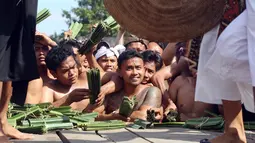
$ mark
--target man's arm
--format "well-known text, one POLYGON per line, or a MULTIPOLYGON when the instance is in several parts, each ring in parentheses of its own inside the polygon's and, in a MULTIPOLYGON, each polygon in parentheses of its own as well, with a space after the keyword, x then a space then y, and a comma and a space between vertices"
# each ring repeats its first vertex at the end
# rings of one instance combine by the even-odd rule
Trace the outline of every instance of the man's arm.
POLYGON ((100 106, 103 102, 106 95, 109 95, 113 93, 117 92, 121 90, 123 86, 123 82, 121 78, 117 75, 114 75, 110 78, 112 79, 101 87, 100 92, 98 96, 98 99, 96 101, 100 106))
POLYGON ((35 79, 31 81, 29 81, 28 86, 26 98, 25 103, 34 104, 38 104, 40 101, 42 97, 42 92, 43 82, 41 78, 37 79, 35 79))
POLYGON ((69 93, 53 103, 53 106, 57 107, 62 106, 68 106, 72 104, 71 108, 76 108, 76 107, 80 105, 78 104, 82 104, 85 102, 83 102, 84 100, 89 98, 89 93, 91 92, 87 89, 82 88, 79 88, 75 89, 69 93))
POLYGON ((170 96, 169 99, 170 97, 172 101, 175 102, 177 101, 177 97, 178 91, 181 86, 182 80, 183 80, 181 76, 179 76, 176 78, 175 79, 172 83, 169 89, 170 96))
POLYGON ((155 87, 148 87, 150 88, 147 92, 145 96, 144 102, 143 103, 138 110, 133 112, 130 117, 132 121, 133 120, 138 118, 141 119, 146 120, 147 116, 147 110, 149 110, 153 108, 160 108, 161 106, 162 101, 162 97, 161 93, 159 89, 155 87))
POLYGON ((125 30, 121 27, 120 27, 117 35, 115 45, 124 45, 124 38, 125 30))
POLYGON ((165 65, 168 66, 166 65, 171 65, 174 57, 175 57, 176 51, 176 46, 175 48, 176 44, 177 43, 169 43, 165 49, 164 50, 163 55, 162 53, 162 58, 164 62, 165 65))

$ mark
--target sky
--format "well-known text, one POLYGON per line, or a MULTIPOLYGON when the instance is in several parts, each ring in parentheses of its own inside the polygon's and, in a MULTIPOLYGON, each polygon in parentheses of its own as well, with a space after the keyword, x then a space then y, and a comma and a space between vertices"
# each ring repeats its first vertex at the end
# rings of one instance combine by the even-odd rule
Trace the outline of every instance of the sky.
POLYGON ((50 10, 51 16, 46 19, 37 25, 37 30, 50 36, 51 35, 55 32, 59 34, 64 30, 68 30, 68 26, 65 22, 65 18, 62 17, 62 10, 65 10, 70 11, 72 7, 77 7, 77 1, 73 0, 38 0, 38 12, 43 9, 46 8, 50 10))

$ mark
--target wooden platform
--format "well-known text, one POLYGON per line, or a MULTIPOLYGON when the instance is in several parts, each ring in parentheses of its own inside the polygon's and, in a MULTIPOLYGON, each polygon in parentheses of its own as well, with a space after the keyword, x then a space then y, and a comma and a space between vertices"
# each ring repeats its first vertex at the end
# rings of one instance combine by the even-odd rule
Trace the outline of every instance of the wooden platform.
MULTIPOLYGON (((127 143, 154 143, 152 142, 159 143, 198 143, 202 139, 206 138, 210 139, 222 134, 218 132, 203 131, 193 130, 181 128, 169 128, 147 129, 143 130, 128 128, 124 128, 126 129, 121 129, 104 131, 100 131, 96 135, 95 131, 79 131, 75 130, 69 131, 61 131, 65 137, 66 136, 69 139, 71 143, 110 143, 114 142, 127 143)), ((35 135, 35 138, 33 140, 29 140, 23 141, 13 140, 14 143, 61 143, 59 138, 54 132, 43 135, 35 135)), ((248 143, 255 143, 255 132, 247 131, 247 135, 248 143)))

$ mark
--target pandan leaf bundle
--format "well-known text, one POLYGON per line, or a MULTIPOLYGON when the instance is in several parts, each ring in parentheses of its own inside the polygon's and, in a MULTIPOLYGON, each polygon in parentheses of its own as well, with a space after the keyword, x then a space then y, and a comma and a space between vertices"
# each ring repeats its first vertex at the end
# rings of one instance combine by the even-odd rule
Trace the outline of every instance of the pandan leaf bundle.
POLYGON ((83 24, 76 22, 74 23, 72 22, 69 28, 70 31, 71 29, 72 34, 70 38, 73 39, 75 39, 78 34, 82 28, 83 26, 83 24))
POLYGON ((108 18, 103 21, 99 22, 96 28, 94 29, 89 38, 79 51, 79 53, 84 54, 88 53, 96 44, 100 42, 103 38, 104 37, 108 34, 109 31, 118 27, 118 23, 114 20, 112 16, 109 16, 108 18))
POLYGON ((40 11, 37 15, 36 22, 36 24, 38 24, 47 18, 51 15, 50 11, 48 9, 44 8, 44 9, 40 11))
POLYGON ((134 96, 130 99, 129 97, 125 96, 124 96, 119 110, 119 114, 126 117, 130 116, 135 106, 136 102, 136 96, 134 96))
POLYGON ((98 99, 98 95, 100 92, 101 82, 100 77, 100 73, 99 69, 95 68, 93 69, 92 69, 87 72, 87 76, 89 88, 90 92, 91 92, 90 97, 90 104, 95 104, 96 102, 97 97, 98 99))

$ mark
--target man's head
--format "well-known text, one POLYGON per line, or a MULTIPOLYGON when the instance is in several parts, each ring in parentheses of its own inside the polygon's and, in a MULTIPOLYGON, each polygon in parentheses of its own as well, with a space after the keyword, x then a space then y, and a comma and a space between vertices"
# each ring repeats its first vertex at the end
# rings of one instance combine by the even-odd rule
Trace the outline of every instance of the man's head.
POLYGON ((152 76, 153 76, 156 71, 160 70, 163 65, 163 62, 161 57, 157 52, 151 51, 144 51, 142 54, 143 58, 145 71, 144 78, 142 82, 144 84, 150 83, 152 81, 150 81, 152 76))
POLYGON ((81 67, 82 66, 86 68, 89 67, 87 60, 85 55, 80 55, 78 52, 78 51, 81 47, 82 43, 79 42, 75 40, 70 39, 72 40, 64 40, 60 42, 60 47, 63 48, 72 48, 75 56, 78 61, 78 63, 81 67))
POLYGON ((156 42, 150 42, 147 47, 147 50, 149 50, 153 51, 158 52, 160 56, 162 56, 163 50, 156 42))
POLYGON ((100 66, 101 66, 104 71, 116 71, 117 69, 117 58, 116 56, 112 56, 108 57, 105 55, 101 57, 97 60, 97 61, 100 66))
POLYGON ((78 72, 77 63, 74 56, 73 50, 70 48, 54 48, 48 52, 48 54, 46 57, 46 63, 47 67, 55 78, 57 78, 57 79, 61 84, 71 86, 71 85, 76 83, 78 78, 78 72))
POLYGON ((116 71, 118 67, 117 63, 117 59, 120 53, 123 53, 121 52, 125 51, 125 47, 121 45, 118 45, 114 47, 110 47, 108 43, 104 42, 100 42, 97 47, 98 50, 96 52, 95 57, 98 63, 104 71, 111 71, 115 72, 116 71))
POLYGON ((136 51, 141 53, 142 52, 146 50, 147 48, 146 44, 141 40, 137 40, 139 41, 132 41, 126 44, 125 43, 125 47, 128 49, 131 49, 136 50, 136 51))
POLYGON ((45 56, 46 58, 47 54, 51 48, 57 45, 54 41, 53 41, 47 36, 46 35, 39 32, 36 32, 35 39, 35 51, 37 63, 38 66, 44 66, 46 65, 45 60, 45 56))
POLYGON ((130 85, 135 86, 140 85, 144 77, 144 63, 141 54, 134 50, 127 50, 120 55, 118 59, 118 65, 120 73, 123 78, 126 85, 130 85))

